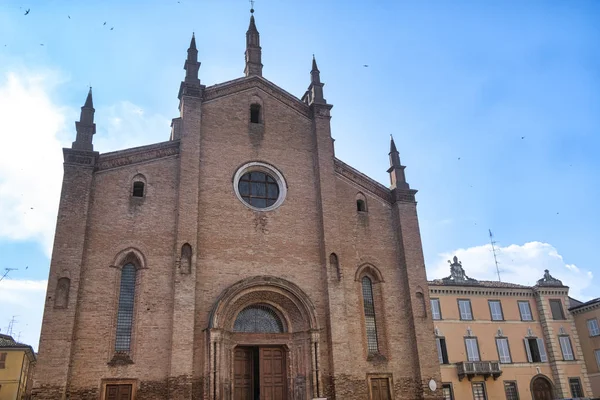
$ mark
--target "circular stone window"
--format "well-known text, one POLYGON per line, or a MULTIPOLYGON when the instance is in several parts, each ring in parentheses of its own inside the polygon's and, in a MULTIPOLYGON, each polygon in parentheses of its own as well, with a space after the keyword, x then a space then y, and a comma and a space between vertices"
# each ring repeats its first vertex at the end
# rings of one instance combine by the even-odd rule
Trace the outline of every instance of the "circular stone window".
POLYGON ((237 196, 245 205, 254 210, 261 211, 267 211, 272 210, 280 206, 284 200, 286 195, 286 184, 282 174, 271 166, 267 164, 259 162, 251 162, 241 167, 236 173, 234 177, 234 189, 237 196))

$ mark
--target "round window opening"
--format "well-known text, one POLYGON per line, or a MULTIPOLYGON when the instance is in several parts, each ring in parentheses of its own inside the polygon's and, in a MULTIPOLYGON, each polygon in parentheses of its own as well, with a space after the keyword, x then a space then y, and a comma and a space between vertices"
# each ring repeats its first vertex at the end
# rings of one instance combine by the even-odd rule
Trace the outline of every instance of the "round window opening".
POLYGON ((245 165, 237 171, 234 180, 234 188, 237 196, 245 205, 252 209, 262 211, 268 211, 276 208, 283 202, 286 192, 285 182, 281 174, 270 166, 266 164, 257 162, 253 162, 245 165))

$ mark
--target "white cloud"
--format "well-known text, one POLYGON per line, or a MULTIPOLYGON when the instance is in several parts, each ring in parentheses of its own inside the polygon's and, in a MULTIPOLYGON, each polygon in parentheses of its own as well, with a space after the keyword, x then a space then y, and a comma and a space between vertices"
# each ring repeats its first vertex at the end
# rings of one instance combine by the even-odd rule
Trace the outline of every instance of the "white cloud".
MULTIPOLYGON (((512 244, 505 247, 497 247, 500 275, 502 281, 533 286, 543 276, 545 268, 549 270, 552 276, 561 280, 566 285, 570 287, 569 295, 580 300, 587 300, 594 296, 585 294, 592 286, 592 275, 591 271, 584 270, 573 264, 567 264, 557 250, 551 244, 539 242, 531 242, 521 245, 512 244)), ((490 244, 463 249, 458 249, 452 252, 440 254, 438 260, 428 268, 428 279, 434 279, 441 278, 449 275, 450 269, 447 261, 456 255, 461 262, 468 276, 480 280, 497 280, 498 278, 490 244)))
MULTIPOLYGON (((78 108, 58 105, 53 99, 53 92, 64 80, 58 73, 51 71, 34 72, 22 71, 8 73, 0 78, 0 239, 18 240, 32 240, 40 243, 47 255, 51 254, 63 172, 62 148, 70 146, 75 137, 74 121, 79 117, 78 108)), ((140 107, 125 100, 112 106, 96 108, 97 133, 94 137, 94 148, 101 152, 111 151, 168 140, 170 131, 170 120, 158 114, 148 114, 140 107)))
POLYGON ((30 345, 37 351, 42 320, 44 306, 47 281, 43 280, 36 281, 30 280, 17 280, 5 279, 0 282, 0 313, 0 328, 3 333, 7 333, 9 321, 14 317, 15 322, 12 327, 12 336, 22 342, 30 345))
POLYGON ((49 254, 53 238, 57 207, 59 201, 62 171, 62 157, 61 148, 65 144, 58 141, 65 129, 66 116, 70 114, 67 108, 58 106, 51 101, 48 93, 61 79, 57 73, 49 71, 32 73, 9 73, 0 79, 0 238, 6 238, 10 240, 21 240, 32 239, 40 242, 49 254))
POLYGON ((96 107, 96 114, 97 132, 94 136, 94 146, 95 150, 102 152, 112 151, 149 144, 170 140, 170 126, 171 120, 159 114, 148 114, 139 106, 127 101, 122 101, 108 107, 96 107))

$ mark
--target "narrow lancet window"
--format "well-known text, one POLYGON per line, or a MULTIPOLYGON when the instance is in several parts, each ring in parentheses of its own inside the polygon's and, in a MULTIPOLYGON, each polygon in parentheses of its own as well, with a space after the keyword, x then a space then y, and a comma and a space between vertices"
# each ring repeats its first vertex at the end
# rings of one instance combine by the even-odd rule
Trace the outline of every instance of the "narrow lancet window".
POLYGON ((120 352, 129 352, 131 347, 131 342, 134 308, 136 277, 136 267, 130 263, 123 266, 121 273, 120 292, 119 297, 116 332, 115 351, 120 352))
POLYGON ((63 277, 58 280, 56 288, 55 296, 55 300, 54 307, 57 308, 67 308, 68 304, 70 285, 70 279, 66 277, 63 277))
POLYGON ((144 182, 138 181, 137 181, 133 183, 133 191, 132 196, 135 197, 144 197, 144 182))
POLYGON ((342 280, 341 279, 341 273, 340 269, 338 256, 334 253, 330 253, 330 266, 338 281, 342 280))
POLYGON ((368 354, 374 354, 379 353, 375 313, 374 298, 373 293, 372 282, 369 277, 362 277, 362 290, 365 319, 366 331, 368 354))
POLYGON ((250 107, 250 122, 253 123, 260 123, 260 114, 261 106, 258 104, 252 104, 250 107))
POLYGON ((184 274, 189 274, 191 271, 192 254, 192 250, 191 246, 187 243, 185 243, 182 247, 181 253, 180 268, 180 272, 184 274))

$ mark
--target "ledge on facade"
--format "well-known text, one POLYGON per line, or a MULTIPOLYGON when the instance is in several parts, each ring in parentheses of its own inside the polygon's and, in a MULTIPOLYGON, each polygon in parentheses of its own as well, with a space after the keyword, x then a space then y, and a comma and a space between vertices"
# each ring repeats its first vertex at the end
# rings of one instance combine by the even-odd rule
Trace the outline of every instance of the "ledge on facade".
POLYGON ((178 139, 153 144, 116 151, 100 154, 97 162, 96 169, 101 170, 109 169, 126 165, 158 159, 178 154, 180 142, 178 139))
POLYGON ((471 362, 462 362, 456 363, 459 381, 466 377, 470 381, 473 377, 478 376, 483 376, 486 381, 488 377, 492 377, 495 380, 502 375, 502 370, 501 370, 499 361, 473 361, 471 362))
POLYGON ((116 352, 113 356, 113 357, 108 363, 109 366, 116 366, 129 365, 134 363, 132 359, 130 357, 129 353, 125 352, 116 352))

